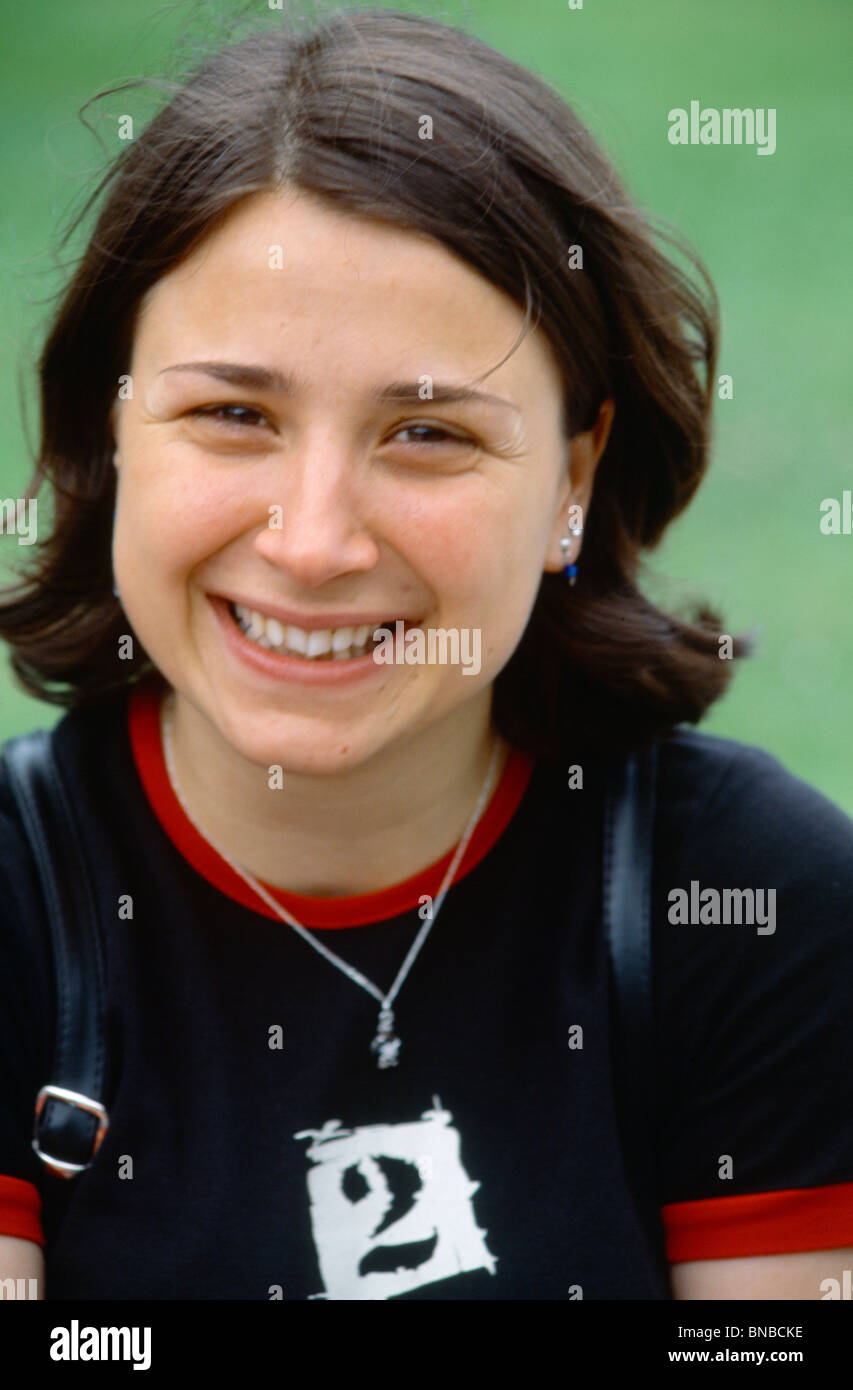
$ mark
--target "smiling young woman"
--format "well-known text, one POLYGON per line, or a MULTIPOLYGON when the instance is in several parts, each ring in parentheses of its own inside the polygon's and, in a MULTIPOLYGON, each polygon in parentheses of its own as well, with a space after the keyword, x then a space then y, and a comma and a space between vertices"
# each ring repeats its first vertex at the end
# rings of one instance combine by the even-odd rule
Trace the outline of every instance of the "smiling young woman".
POLYGON ((33 1102, 52 1072, 57 982, 36 864, 8 769, 0 779, 3 980, 0 1117, 0 1276, 41 1276, 47 1298, 267 1299, 274 1287, 297 1299, 557 1299, 815 1298, 853 1254, 853 1043, 841 988, 850 962, 853 824, 764 752, 690 730, 729 682, 718 617, 705 607, 690 620, 660 612, 638 589, 638 560, 693 497, 706 465, 716 337, 714 302, 672 265, 574 113, 534 76, 475 39, 434 21, 389 11, 345 11, 307 33, 267 31, 222 51, 188 80, 110 170, 96 227, 56 316, 41 362, 43 440, 33 485, 53 491, 52 529, 0 614, 16 674, 30 692, 69 707, 51 739, 92 883, 105 969, 107 1126, 85 1171, 67 1183, 31 1149, 33 1102), (602 925, 604 808, 610 779, 630 752, 653 748, 658 759, 650 881, 655 1023, 649 1042, 657 1100, 647 1120, 656 1163, 639 1201, 655 1213, 651 1237, 635 1200, 639 1176, 621 1148, 612 969, 602 925), (672 921, 669 895, 691 884, 774 892, 775 930, 672 921), (446 661, 376 662, 372 633, 402 624, 401 632, 477 632, 479 669, 446 661))

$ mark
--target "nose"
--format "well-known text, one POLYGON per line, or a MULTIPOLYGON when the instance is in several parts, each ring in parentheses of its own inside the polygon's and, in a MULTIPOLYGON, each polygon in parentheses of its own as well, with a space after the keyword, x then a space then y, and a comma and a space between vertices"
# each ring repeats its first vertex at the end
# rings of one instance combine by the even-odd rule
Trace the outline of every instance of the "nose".
POLYGON ((364 474, 354 456, 327 441, 323 444, 317 442, 288 459, 285 474, 275 496, 269 499, 267 524, 260 529, 254 541, 256 552, 264 560, 287 574, 296 585, 316 588, 345 573, 372 570, 378 561, 379 547, 365 525, 361 492, 364 486, 364 474))

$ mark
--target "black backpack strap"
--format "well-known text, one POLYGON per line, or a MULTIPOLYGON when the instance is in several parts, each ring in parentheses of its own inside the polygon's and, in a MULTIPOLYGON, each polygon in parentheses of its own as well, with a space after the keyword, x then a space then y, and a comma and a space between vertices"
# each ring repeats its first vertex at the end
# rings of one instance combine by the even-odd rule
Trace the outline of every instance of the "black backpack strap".
POLYGON ((41 730, 8 740, 3 749, 8 776, 40 878, 53 953, 56 996, 56 1023, 52 1079, 36 1097, 33 1148, 52 1174, 71 1179, 90 1165, 110 1123, 103 1102, 105 1057, 104 960, 88 863, 54 754, 51 733, 41 730))
POLYGON ((651 896, 657 764, 657 750, 654 745, 629 755, 616 766, 608 783, 605 805, 603 875, 603 925, 609 952, 615 1003, 614 1044, 617 1085, 621 1102, 620 1127, 627 1178, 659 1272, 666 1273, 663 1230, 658 1203, 656 1076, 652 982, 651 896))

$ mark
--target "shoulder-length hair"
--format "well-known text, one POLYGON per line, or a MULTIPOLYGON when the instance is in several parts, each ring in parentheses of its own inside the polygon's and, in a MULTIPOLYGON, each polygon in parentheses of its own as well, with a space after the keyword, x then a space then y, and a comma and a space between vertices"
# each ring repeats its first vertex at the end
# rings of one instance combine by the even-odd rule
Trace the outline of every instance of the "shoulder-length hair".
MULTIPOLYGON (((571 108, 539 78, 481 41, 433 19, 384 9, 337 11, 301 34, 287 24, 234 42, 204 62, 112 164, 67 233, 68 238, 103 196, 94 231, 59 304, 40 359, 41 443, 28 498, 47 480, 54 503, 50 534, 37 546, 32 567, 0 604, 0 634, 10 645, 17 680, 36 697, 70 707, 89 706, 154 669, 146 654, 132 663, 117 660, 117 640, 129 627, 113 589, 110 553, 115 481, 110 411, 130 359, 136 313, 146 291, 197 246, 244 197, 288 184, 321 196, 349 211, 431 235, 511 297, 549 340, 564 375, 567 435, 590 428, 603 398, 615 399, 615 421, 596 478, 576 587, 559 574, 544 574, 528 626, 495 684, 493 718, 506 739, 537 756, 558 756, 578 740, 635 745, 699 719, 729 683, 731 667, 719 657, 720 618, 702 604, 690 619, 668 616, 639 592, 639 552, 654 545, 692 497, 706 469, 718 330, 717 300, 703 267, 672 234, 654 233, 571 108), (688 275, 656 247, 656 239, 687 254, 688 275)), ((734 655, 749 651, 749 641, 737 638, 734 655)))

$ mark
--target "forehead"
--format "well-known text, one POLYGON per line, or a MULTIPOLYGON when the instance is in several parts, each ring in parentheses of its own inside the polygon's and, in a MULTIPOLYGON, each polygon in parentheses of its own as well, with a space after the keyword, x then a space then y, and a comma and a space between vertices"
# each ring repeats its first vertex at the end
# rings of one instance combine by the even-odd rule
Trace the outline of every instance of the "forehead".
POLYGON ((361 217, 300 190, 252 195, 235 208, 186 260, 150 288, 141 305, 134 344, 138 354, 151 362, 179 351, 189 357, 224 356, 234 360, 258 361, 259 354, 294 369, 310 360, 319 363, 328 383, 359 368, 401 369, 462 372, 470 378, 489 371, 489 382, 525 390, 560 391, 559 371, 546 338, 531 329, 513 352, 524 322, 521 310, 506 294, 436 240, 420 232, 361 217), (491 370, 509 352, 508 362, 491 370))

